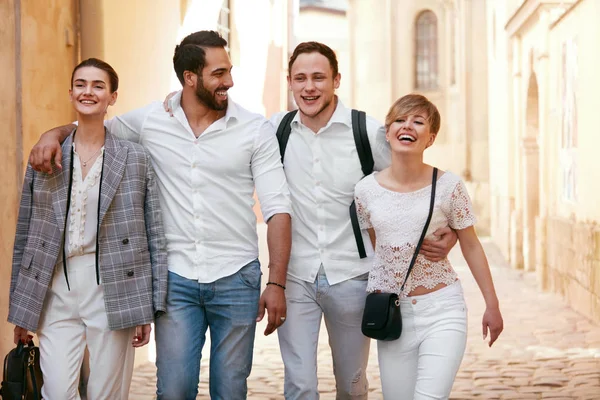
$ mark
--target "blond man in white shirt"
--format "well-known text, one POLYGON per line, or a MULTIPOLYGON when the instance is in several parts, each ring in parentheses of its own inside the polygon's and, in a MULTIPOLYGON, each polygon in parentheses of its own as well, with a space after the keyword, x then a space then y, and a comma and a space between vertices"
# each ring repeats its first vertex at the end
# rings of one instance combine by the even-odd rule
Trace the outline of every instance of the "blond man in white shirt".
MULTIPOLYGON (((363 176, 352 130, 351 110, 345 107, 335 94, 341 80, 335 54, 328 46, 314 41, 298 44, 290 60, 288 82, 299 110, 291 122, 291 131, 283 159, 284 167, 291 194, 294 220, 292 227, 292 248, 287 280, 287 322, 278 329, 280 348, 285 367, 285 400, 314 400, 319 398, 317 376, 317 346, 321 319, 324 318, 329 336, 336 382, 337 399, 367 399, 368 385, 366 374, 370 340, 362 334, 360 326, 365 302, 368 273, 371 266, 371 258, 360 258, 349 218, 349 207, 353 200, 354 186, 363 176)), ((375 170, 385 169, 390 163, 390 149, 385 137, 385 128, 373 118, 367 117, 366 124, 375 170)), ((438 243, 424 243, 422 253, 433 260, 444 258, 456 241, 456 234, 446 228, 435 233, 443 238, 438 243)), ((374 253, 367 233, 362 231, 367 257, 374 253)), ((270 121, 277 127, 284 114, 277 114, 270 121)))
MULTIPOLYGON (((270 334, 284 322, 286 317, 285 287, 291 240, 289 192, 280 160, 279 151, 273 128, 262 116, 251 113, 228 99, 227 90, 233 86, 230 60, 225 48, 227 42, 214 31, 200 31, 187 36, 175 50, 174 67, 184 89, 170 100, 174 118, 164 111, 159 102, 112 119, 105 125, 113 134, 142 144, 151 154, 157 178, 167 241, 169 278, 167 300, 167 313, 156 321, 158 399, 169 400, 196 399, 198 388, 201 355, 207 328, 211 336, 210 393, 212 399, 231 400, 245 399, 247 394, 246 380, 250 373, 256 322, 268 311, 268 324, 264 334, 270 334), (267 288, 260 297, 261 270, 259 265, 255 214, 252 209, 255 188, 268 226, 267 238, 270 257, 267 288)), ((31 153, 30 162, 37 169, 51 172, 51 161, 61 160, 58 142, 72 129, 68 126, 46 133, 31 153)))

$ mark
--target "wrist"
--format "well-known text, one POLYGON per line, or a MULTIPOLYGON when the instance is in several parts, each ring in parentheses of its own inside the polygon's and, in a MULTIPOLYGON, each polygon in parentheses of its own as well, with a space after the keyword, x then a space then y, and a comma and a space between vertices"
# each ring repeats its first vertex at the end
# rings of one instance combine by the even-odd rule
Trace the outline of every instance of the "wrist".
POLYGON ((486 308, 489 309, 499 309, 499 303, 497 299, 494 300, 486 301, 486 308))
POLYGON ((281 288, 283 290, 287 289, 286 288, 286 286, 280 283, 274 281, 270 281, 266 283, 267 286, 271 286, 281 288))

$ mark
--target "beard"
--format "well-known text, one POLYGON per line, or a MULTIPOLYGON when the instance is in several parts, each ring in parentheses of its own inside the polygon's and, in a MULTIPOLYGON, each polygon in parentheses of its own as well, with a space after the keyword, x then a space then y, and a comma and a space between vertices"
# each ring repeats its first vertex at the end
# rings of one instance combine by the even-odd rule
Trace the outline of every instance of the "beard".
POLYGON ((225 87, 220 87, 216 89, 214 93, 212 93, 204 87, 202 80, 199 80, 197 88, 195 93, 199 101, 204 104, 210 109, 218 111, 222 111, 227 109, 228 101, 227 99, 223 101, 219 102, 216 98, 216 91, 227 90, 229 89, 225 87))

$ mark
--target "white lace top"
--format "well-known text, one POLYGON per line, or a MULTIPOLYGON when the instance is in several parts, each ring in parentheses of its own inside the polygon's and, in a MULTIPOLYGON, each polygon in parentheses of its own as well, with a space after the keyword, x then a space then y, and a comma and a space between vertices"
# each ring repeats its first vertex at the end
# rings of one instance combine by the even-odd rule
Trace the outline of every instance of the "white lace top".
POLYGON ((104 147, 102 147, 99 155, 94 162, 84 179, 83 179, 80 159, 73 144, 74 151, 72 163, 73 163, 72 189, 71 194, 70 209, 67 222, 68 229, 65 236, 65 245, 67 257, 78 256, 86 254, 93 254, 96 250, 96 242, 99 193, 100 187, 99 183, 102 170, 104 147))
MULTIPOLYGON (((416 288, 422 286, 430 290, 440 283, 451 284, 459 278, 447 259, 439 262, 430 262, 421 255, 417 257, 414 267, 402 293, 399 292, 428 216, 431 192, 431 185, 413 192, 403 193, 392 191, 383 187, 375 180, 376 172, 366 177, 357 184, 355 190, 355 197, 359 221, 363 229, 374 228, 376 236, 376 246, 372 269, 369 275, 367 291, 371 292, 379 290, 383 292, 399 294, 405 296, 416 288)), ((437 229, 448 226, 454 229, 463 229, 475 224, 476 220, 472 208, 472 204, 464 184, 458 176, 450 172, 446 172, 437 179, 435 203, 431 221, 426 235, 427 239, 436 239, 434 233, 437 229)))

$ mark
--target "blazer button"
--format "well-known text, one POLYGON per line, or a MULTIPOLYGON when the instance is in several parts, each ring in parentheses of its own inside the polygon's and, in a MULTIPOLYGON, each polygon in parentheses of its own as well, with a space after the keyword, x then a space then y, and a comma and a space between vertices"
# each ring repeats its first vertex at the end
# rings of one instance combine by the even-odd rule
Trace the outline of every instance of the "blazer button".
POLYGON ((134 272, 131 270, 129 271, 127 271, 127 276, 130 277, 134 276, 134 272))
POLYGON ((42 242, 41 245, 43 247, 45 247, 45 242, 42 242))
POLYGON ((128 238, 125 238, 125 240, 124 238, 122 242, 125 246, 126 245, 129 243, 129 239, 128 238))

